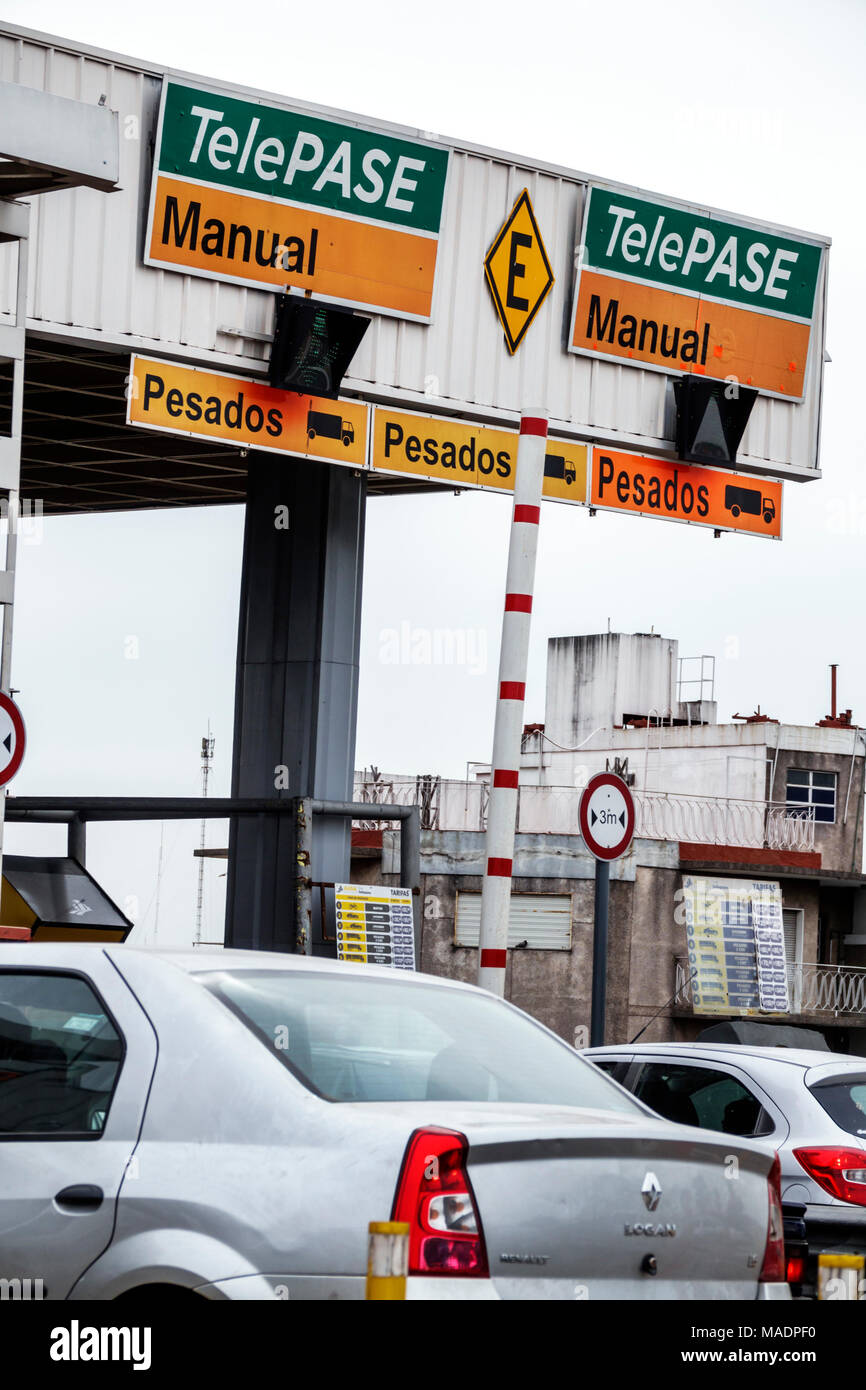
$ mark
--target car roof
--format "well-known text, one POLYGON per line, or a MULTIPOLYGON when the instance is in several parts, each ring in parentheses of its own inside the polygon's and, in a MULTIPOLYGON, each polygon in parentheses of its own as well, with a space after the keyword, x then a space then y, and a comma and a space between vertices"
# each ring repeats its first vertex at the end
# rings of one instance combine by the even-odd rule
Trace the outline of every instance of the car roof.
POLYGON ((763 1047, 734 1044, 709 1044, 698 1042, 624 1044, 583 1049, 585 1056, 643 1056, 663 1054, 730 1061, 751 1059, 790 1065, 806 1070, 821 1066, 855 1066, 860 1070, 866 1069, 866 1058, 844 1054, 833 1053, 818 1049, 794 1049, 778 1047, 763 1047))
POLYGON ((135 950, 150 956, 156 955, 191 974, 215 971, 250 969, 273 971, 310 971, 337 975, 354 974, 365 978, 376 977, 393 980, 396 975, 414 976, 415 972, 396 971, 392 967, 361 964, 324 957, 301 956, 290 953, 234 948, 205 948, 201 949, 112 946, 107 949, 110 955, 118 951, 135 950))
POLYGON ((406 984, 420 983, 478 993, 475 985, 412 971, 397 970, 392 967, 341 961, 325 957, 301 956, 289 953, 209 946, 201 948, 163 947, 130 944, 90 942, 3 942, 0 946, 0 968, 5 964, 18 970, 30 963, 43 968, 50 965, 63 968, 84 967, 97 951, 120 962, 131 954, 162 961, 192 975, 232 969, 314 972, 318 974, 353 975, 366 979, 376 978, 393 981, 400 977, 406 984))

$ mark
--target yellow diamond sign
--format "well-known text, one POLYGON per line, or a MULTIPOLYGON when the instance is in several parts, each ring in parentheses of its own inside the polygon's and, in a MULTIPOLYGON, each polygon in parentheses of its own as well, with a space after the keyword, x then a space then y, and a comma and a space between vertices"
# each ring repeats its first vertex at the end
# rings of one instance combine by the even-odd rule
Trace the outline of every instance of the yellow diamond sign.
POLYGON ((528 190, 524 189, 497 235, 485 259, 485 274, 504 333, 509 353, 515 353, 554 282, 554 278, 529 197, 528 190))

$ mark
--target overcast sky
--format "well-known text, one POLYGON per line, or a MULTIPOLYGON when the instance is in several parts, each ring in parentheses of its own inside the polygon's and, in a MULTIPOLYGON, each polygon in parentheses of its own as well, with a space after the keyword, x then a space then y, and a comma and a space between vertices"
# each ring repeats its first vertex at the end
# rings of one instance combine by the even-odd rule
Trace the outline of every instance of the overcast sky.
MULTIPOLYGON (((246 11, 220 0, 202 7, 152 0, 146 7, 5 0, 5 20, 139 58, 496 147, 833 238, 820 481, 785 485, 784 541, 713 535, 708 530, 547 504, 543 507, 526 719, 543 719, 545 647, 550 635, 605 631, 654 631, 680 640, 680 655, 715 654, 720 717, 761 709, 788 722, 813 723, 829 710, 827 663, 839 662, 839 700, 866 724, 866 652, 861 637, 866 537, 860 361, 864 304, 863 75, 866 10, 861 0, 729 0, 725 7, 637 0, 560 6, 444 0, 434 8, 338 0, 317 11, 266 6, 246 11)), ((210 719, 217 743, 212 793, 228 794, 242 516, 240 508, 46 520, 40 542, 20 546, 13 673, 28 723, 29 753, 15 784, 17 794, 197 794, 200 782, 199 745, 210 719)), ((460 776, 468 759, 489 759, 510 502, 505 498, 471 494, 373 500, 369 505, 357 765, 460 776), (393 663, 391 635, 402 626, 462 634, 470 660, 460 667, 393 663)), ((90 828, 91 868, 151 939, 155 920, 159 827, 90 828)), ((190 940, 194 918, 197 826, 166 825, 159 922, 161 940, 190 940)), ((208 865, 206 936, 220 935, 224 864, 208 865)), ((11 828, 7 848, 59 852, 62 835, 11 828)))

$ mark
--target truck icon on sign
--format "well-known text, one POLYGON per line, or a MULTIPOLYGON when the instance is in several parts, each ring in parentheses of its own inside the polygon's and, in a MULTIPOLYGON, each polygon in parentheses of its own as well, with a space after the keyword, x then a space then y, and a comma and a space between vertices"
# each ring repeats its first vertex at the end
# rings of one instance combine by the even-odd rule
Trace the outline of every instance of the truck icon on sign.
POLYGON ((562 455, 545 454, 544 476, 565 481, 569 486, 576 480, 576 471, 574 463, 566 460, 562 455))
POLYGON ((727 485, 725 489, 724 505, 736 519, 741 513, 758 516, 763 515, 764 522, 769 525, 776 515, 776 507, 774 498, 763 496, 759 490, 733 485, 727 485))
POLYGON ((351 421, 345 420, 340 415, 309 409, 307 419, 307 436, 311 441, 318 436, 326 438, 341 439, 344 446, 348 447, 355 439, 354 427, 351 421))

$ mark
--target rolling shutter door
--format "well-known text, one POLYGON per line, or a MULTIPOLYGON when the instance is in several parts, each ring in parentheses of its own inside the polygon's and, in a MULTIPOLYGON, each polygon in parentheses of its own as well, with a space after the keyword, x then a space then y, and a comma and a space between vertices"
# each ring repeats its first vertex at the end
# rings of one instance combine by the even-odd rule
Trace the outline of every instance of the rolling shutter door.
POLYGON ((783 930, 786 962, 788 965, 800 963, 798 959, 798 942, 799 910, 783 909, 783 930))
MULTIPOLYGON (((510 903, 508 947, 512 949, 524 941, 528 949, 566 950, 571 949, 571 923, 572 903, 571 894, 555 895, 513 894, 510 903)), ((455 941, 458 946, 477 947, 479 941, 481 894, 458 892, 455 919, 455 941)))

